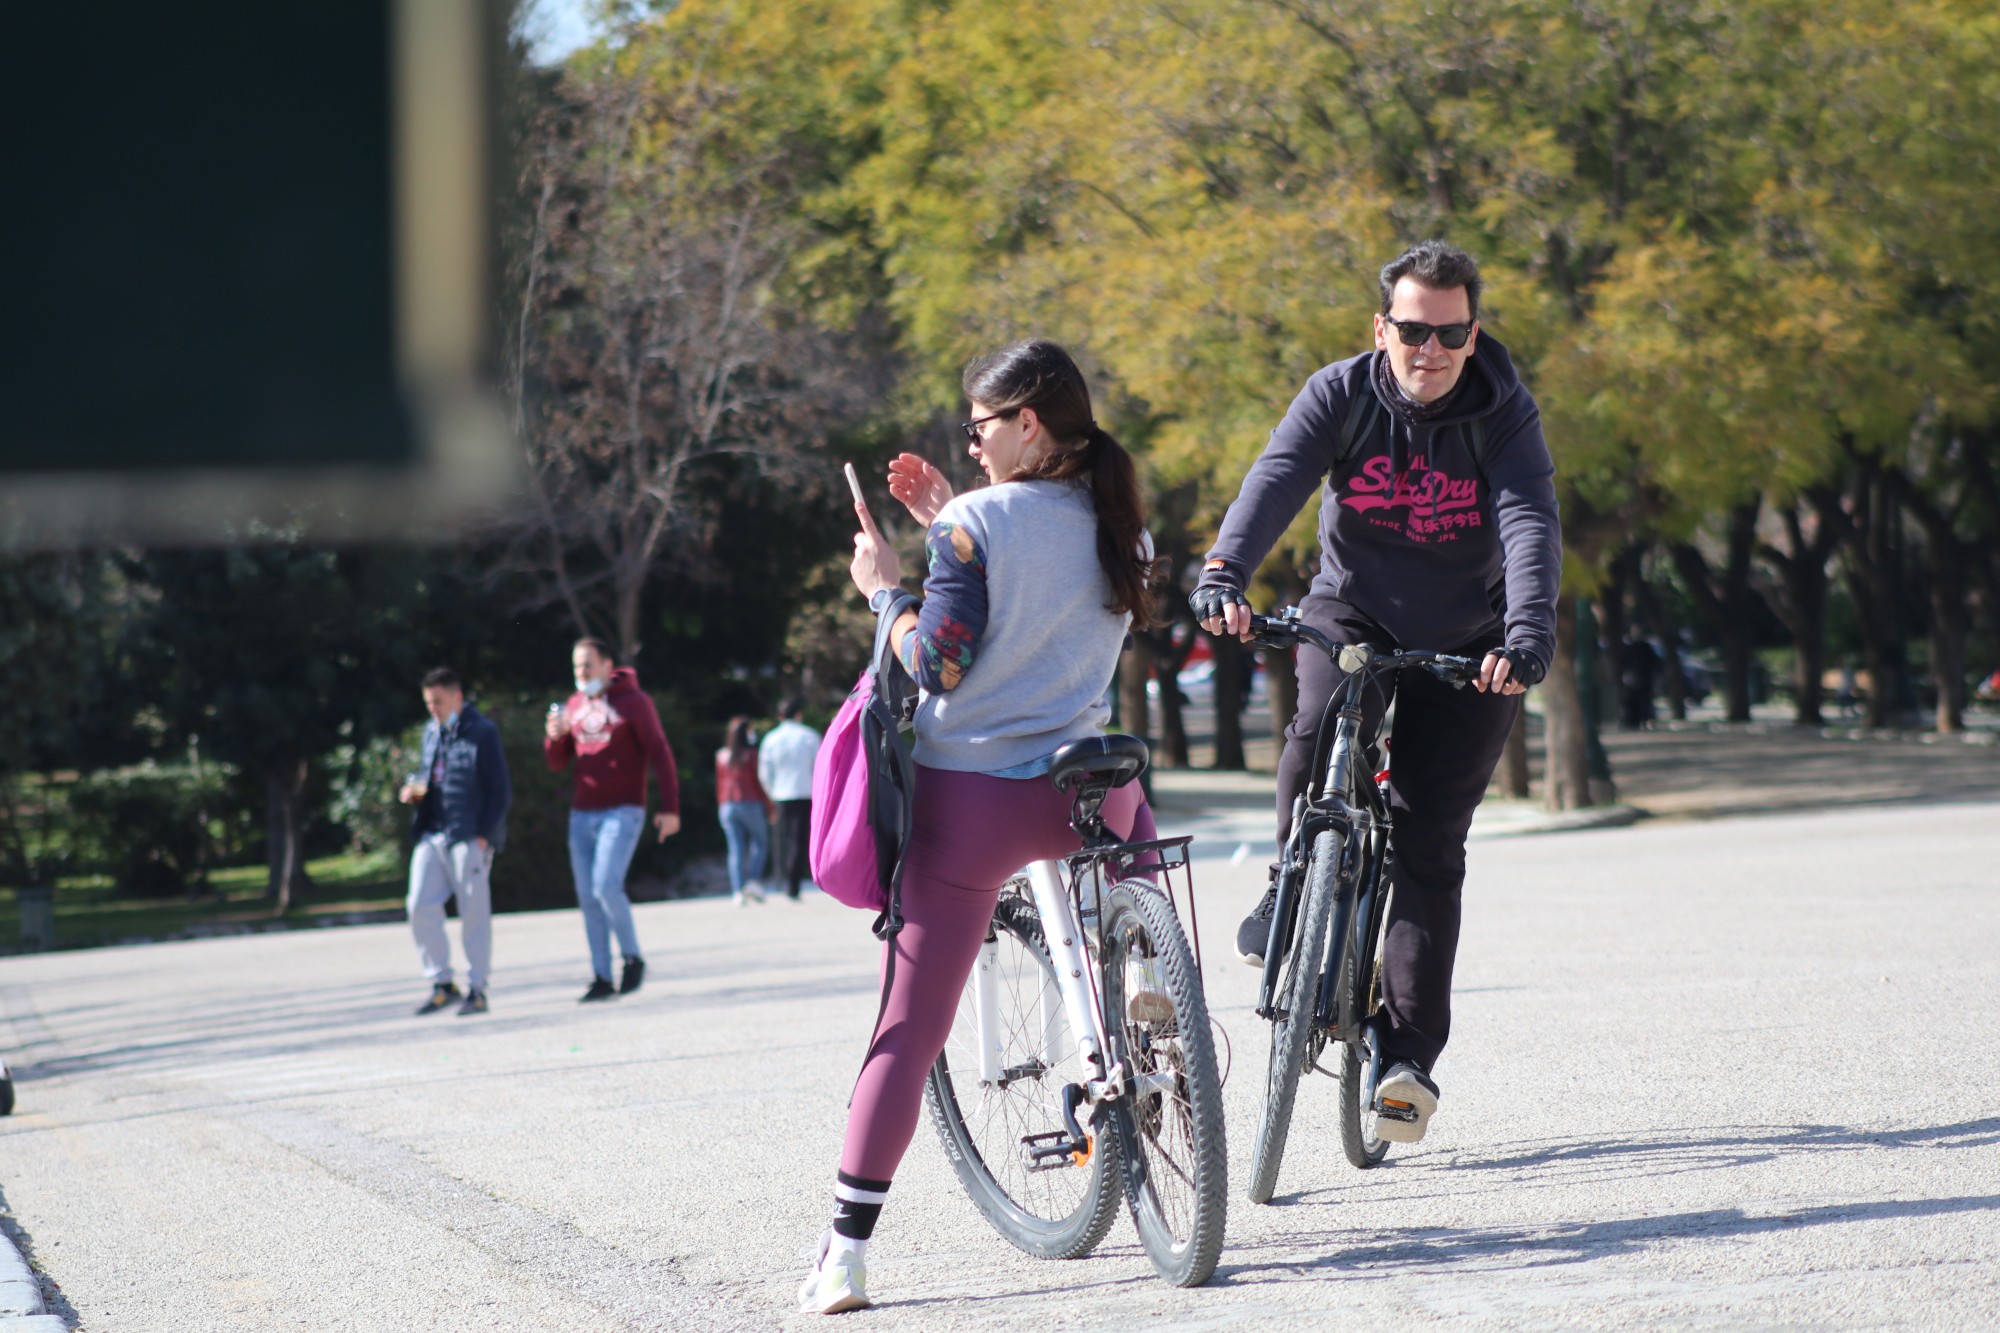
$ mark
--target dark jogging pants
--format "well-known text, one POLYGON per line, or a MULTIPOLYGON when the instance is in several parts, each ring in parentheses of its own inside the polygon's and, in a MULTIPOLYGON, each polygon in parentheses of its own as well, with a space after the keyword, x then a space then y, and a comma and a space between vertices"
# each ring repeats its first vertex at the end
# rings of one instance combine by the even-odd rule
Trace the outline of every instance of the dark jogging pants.
POLYGON ((801 882, 809 876, 808 856, 809 852, 811 800, 807 799, 776 801, 777 816, 776 845, 773 878, 783 881, 788 897, 799 898, 801 882))
MULTIPOLYGON (((1393 691, 1396 708, 1389 755, 1394 887, 1382 968, 1386 1020, 1384 1062, 1409 1061, 1429 1071, 1449 1036, 1451 980, 1459 934, 1467 832, 1503 750, 1521 699, 1452 687, 1419 669, 1382 679, 1393 691)), ((1276 782, 1280 844, 1289 835, 1293 801, 1308 786, 1316 729, 1345 674, 1319 650, 1303 645, 1298 654, 1298 711, 1288 729, 1276 782)), ((1464 644, 1398 644, 1380 626, 1334 597, 1314 592, 1301 606, 1303 621, 1342 643, 1368 643, 1381 648, 1425 649, 1478 658, 1503 643, 1498 633, 1464 644)), ((1372 740, 1380 726, 1390 690, 1367 690, 1362 737, 1372 740)))

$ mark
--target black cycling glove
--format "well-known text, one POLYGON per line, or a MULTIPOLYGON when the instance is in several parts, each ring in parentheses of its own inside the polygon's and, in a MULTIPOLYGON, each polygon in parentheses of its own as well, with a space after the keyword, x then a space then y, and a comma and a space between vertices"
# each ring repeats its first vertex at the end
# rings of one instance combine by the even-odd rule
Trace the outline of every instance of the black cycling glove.
POLYGON ((1190 595, 1189 602, 1197 621, 1204 623, 1210 620, 1221 620, 1224 616, 1224 608, 1231 604, 1241 605, 1248 609, 1249 603, 1240 591, 1224 585, 1204 585, 1196 588, 1190 595))
POLYGON ((1510 663, 1510 680, 1527 688, 1542 683, 1547 671, 1535 654, 1521 648, 1503 648, 1494 651, 1510 663))

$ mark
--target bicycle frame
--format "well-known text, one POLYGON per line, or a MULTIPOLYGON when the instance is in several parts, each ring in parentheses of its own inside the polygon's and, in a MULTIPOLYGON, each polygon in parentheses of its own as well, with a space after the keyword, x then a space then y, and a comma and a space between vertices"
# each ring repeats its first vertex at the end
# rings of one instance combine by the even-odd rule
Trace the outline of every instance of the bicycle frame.
MULTIPOLYGON (((1081 1090, 1083 1098, 1093 1104, 1117 1100, 1133 1088, 1130 1070, 1109 1060, 1111 1046, 1098 973, 1101 967, 1092 944, 1091 910, 1084 908, 1087 895, 1093 908, 1109 884, 1133 871, 1156 871, 1164 876, 1186 867, 1185 848, 1192 839, 1180 837, 1131 844, 1106 837, 1065 860, 1034 861, 1022 872, 1038 914, 1055 974, 1053 987, 1045 982, 1042 992, 1040 1055, 1044 1066, 1055 1066, 1066 1052, 1058 1050, 1064 1021, 1076 1036, 1079 1057, 1088 1073, 1081 1090), (1133 863, 1150 855, 1153 864, 1141 868, 1133 863)), ((999 1031, 997 987, 998 940, 983 941, 974 971, 974 1004, 982 1081, 999 1082, 1010 1075, 999 1063, 1004 1034, 999 1031)))
MULTIPOLYGON (((1314 1027, 1335 1028, 1334 1037, 1354 1041, 1360 1034, 1340 1029, 1357 1025, 1363 1016, 1331 1013, 1340 952, 1350 931, 1376 927, 1381 873, 1386 864, 1393 817, 1372 772, 1356 775, 1353 765, 1364 757, 1361 737, 1366 689, 1380 672, 1416 666, 1464 674, 1471 666, 1470 660, 1426 652, 1384 653, 1365 645, 1340 645, 1297 619, 1297 608, 1289 608, 1278 618, 1252 617, 1261 644, 1282 649, 1303 641, 1332 657, 1346 674, 1316 729, 1312 781, 1295 802, 1291 833, 1281 851, 1272 926, 1274 944, 1295 912, 1311 848, 1320 833, 1335 829, 1342 834, 1342 859, 1361 856, 1355 920, 1346 919, 1346 901, 1339 904, 1329 936, 1327 958, 1321 958, 1314 1027)), ((1284 960, 1281 950, 1267 946, 1256 1013, 1270 1021, 1286 1017, 1275 1004, 1284 960)))

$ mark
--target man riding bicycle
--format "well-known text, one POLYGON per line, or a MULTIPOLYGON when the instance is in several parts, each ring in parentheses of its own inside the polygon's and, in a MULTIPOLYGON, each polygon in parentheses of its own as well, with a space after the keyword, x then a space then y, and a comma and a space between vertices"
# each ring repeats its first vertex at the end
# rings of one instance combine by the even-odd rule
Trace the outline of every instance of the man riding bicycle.
MULTIPOLYGON (((1323 478, 1319 569, 1301 609, 1303 621, 1338 641, 1483 658, 1474 694, 1413 671, 1398 680, 1391 777, 1393 891, 1382 958, 1383 1071, 1376 1099, 1412 1107, 1414 1120, 1382 1120, 1381 1138, 1410 1143, 1421 1139, 1439 1094, 1430 1074, 1448 1036, 1467 832, 1515 720, 1519 695, 1542 679, 1552 658, 1562 545, 1552 471, 1536 405, 1500 343, 1478 330, 1480 276, 1472 256, 1441 241, 1425 241, 1382 268, 1373 351, 1328 366, 1314 374, 1294 400, 1228 511, 1190 602, 1204 629, 1250 638, 1249 578, 1323 478)), ((1308 786, 1316 730, 1343 674, 1324 655, 1300 654, 1297 711, 1288 729, 1277 777, 1278 843, 1288 838, 1295 799, 1308 786)), ((1238 954, 1261 968, 1276 905, 1274 885, 1238 930, 1238 954)), ((1374 736, 1389 700, 1371 697, 1363 735, 1374 736)))

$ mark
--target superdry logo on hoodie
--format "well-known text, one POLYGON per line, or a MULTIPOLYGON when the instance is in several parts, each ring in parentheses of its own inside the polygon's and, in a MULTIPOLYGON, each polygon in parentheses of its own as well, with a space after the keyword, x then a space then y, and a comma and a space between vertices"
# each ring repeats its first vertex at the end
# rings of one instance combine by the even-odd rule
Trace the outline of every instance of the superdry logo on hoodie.
POLYGON ((1369 459, 1348 478, 1347 493, 1340 498, 1340 503, 1366 516, 1370 525, 1399 531, 1413 541, 1424 543, 1456 541, 1464 529, 1481 527, 1484 521, 1478 505, 1476 478, 1458 479, 1432 467, 1424 458, 1413 459, 1405 470, 1395 474, 1391 457, 1379 455, 1369 459))

